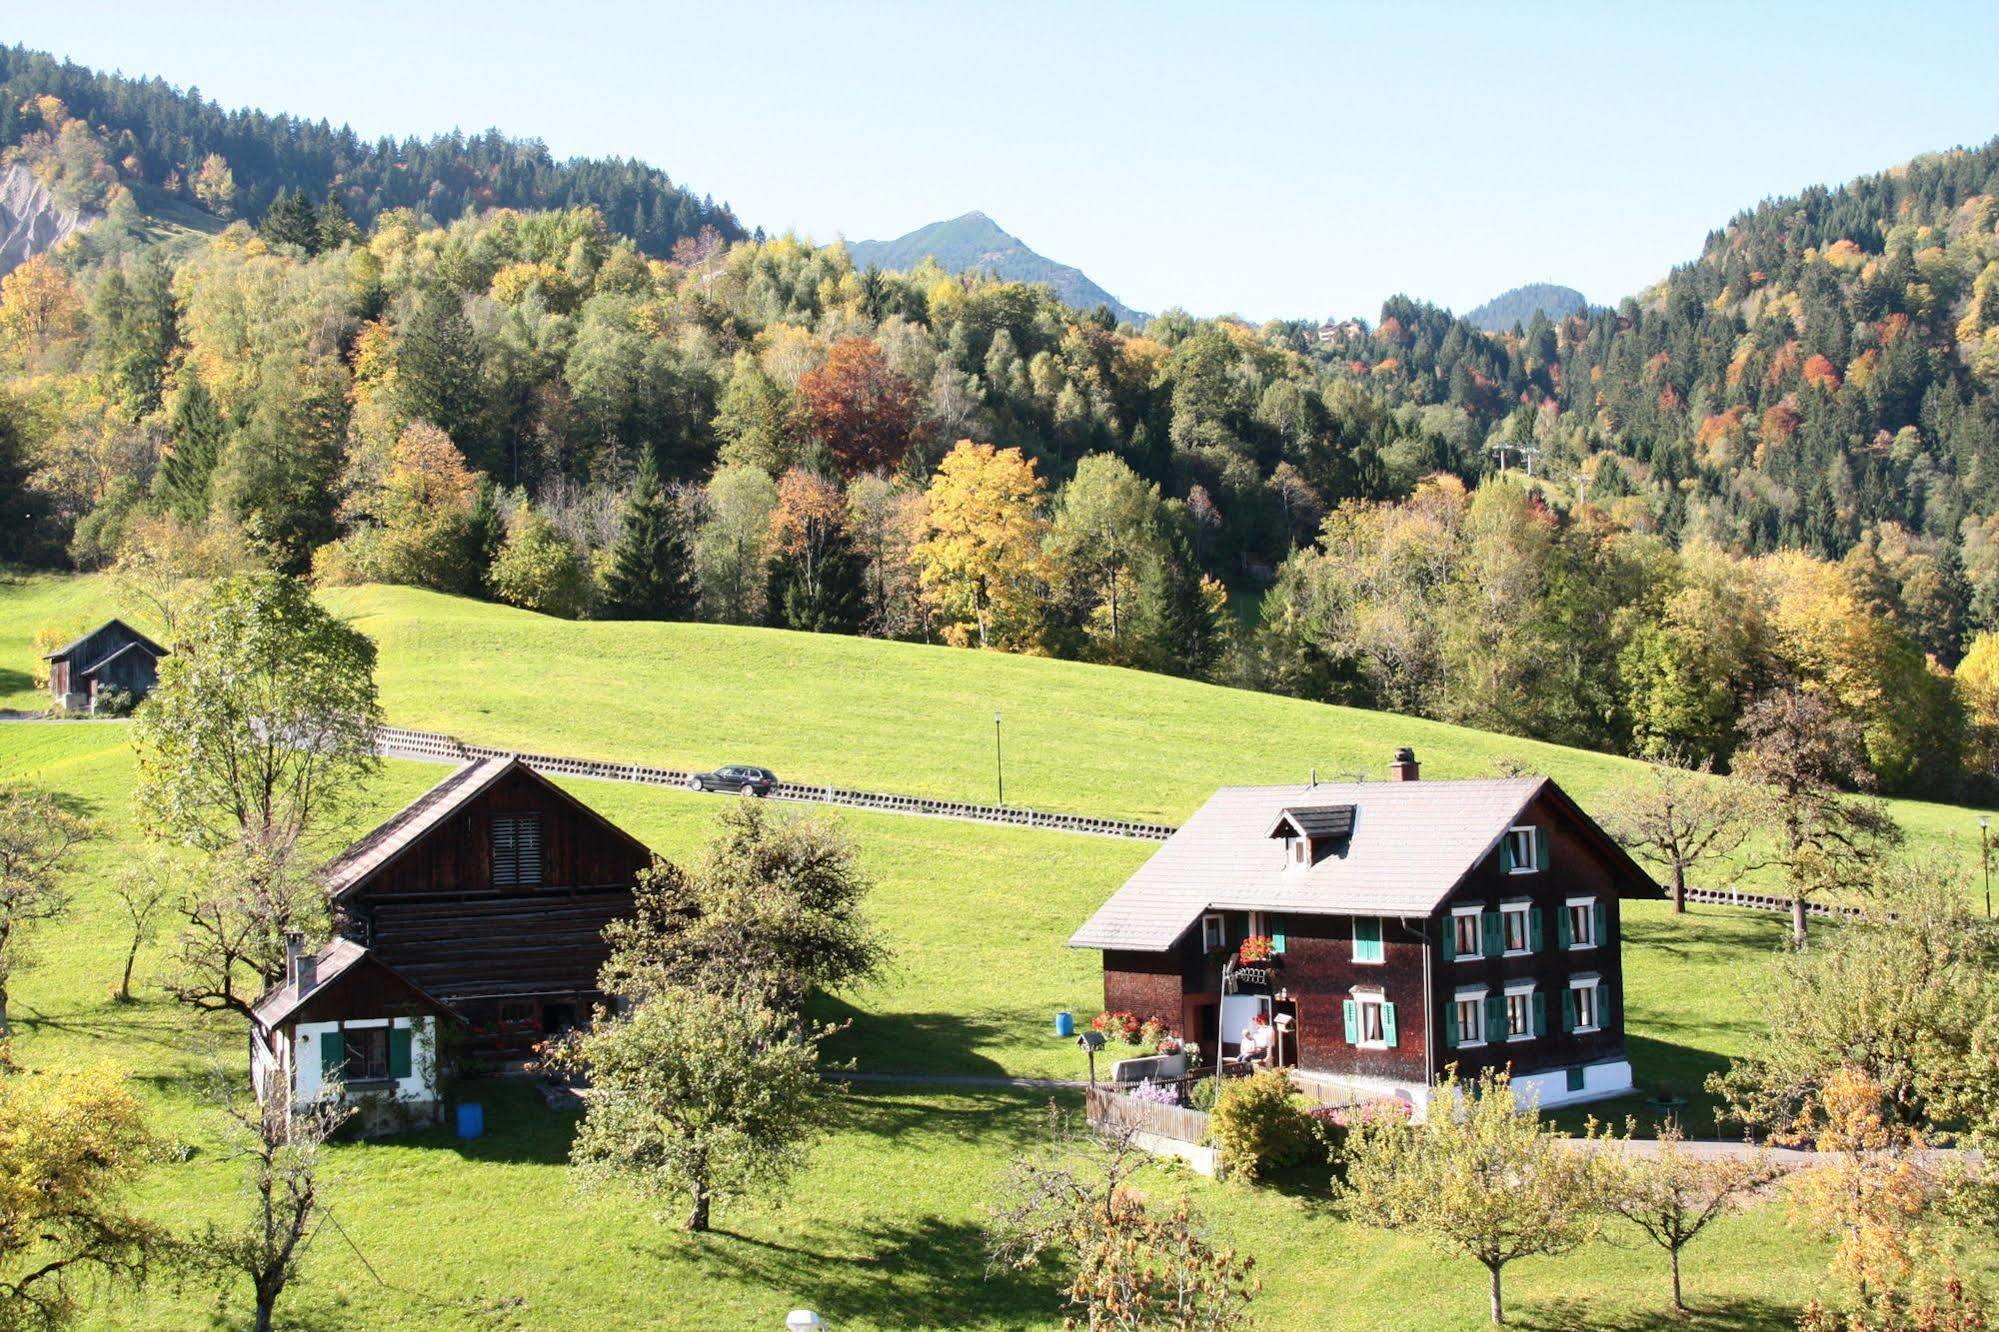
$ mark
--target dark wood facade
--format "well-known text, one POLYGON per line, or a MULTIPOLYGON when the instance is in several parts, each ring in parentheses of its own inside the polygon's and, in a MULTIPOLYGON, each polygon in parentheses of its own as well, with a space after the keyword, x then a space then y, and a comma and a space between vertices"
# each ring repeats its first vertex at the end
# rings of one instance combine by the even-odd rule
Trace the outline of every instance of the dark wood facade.
POLYGON ((636 877, 651 860, 646 847, 527 767, 514 764, 369 874, 341 890, 336 901, 341 931, 416 985, 447 1003, 469 1024, 475 1047, 508 1057, 523 1055, 536 1041, 587 1018, 592 1005, 602 999, 596 976, 609 951, 601 933, 608 921, 631 914, 636 877), (525 827, 535 834, 526 853, 517 853, 525 827))
MULTIPOLYGON (((1517 1076, 1624 1058, 1620 895, 1634 891, 1633 872, 1625 859, 1568 799, 1550 785, 1520 813, 1517 824, 1547 831, 1547 867, 1516 873, 1507 868, 1503 847, 1496 847, 1455 885, 1439 908, 1424 918, 1379 918, 1380 961, 1356 961, 1354 916, 1290 914, 1261 920, 1265 931, 1283 941, 1263 984, 1240 988, 1273 995, 1273 1010, 1294 1018, 1285 1061, 1305 1070, 1428 1085, 1454 1062, 1466 1077, 1487 1066, 1509 1066, 1517 1076), (1546 1022, 1543 1034, 1478 1043, 1480 1036, 1454 1041, 1446 1014, 1461 989, 1484 987, 1489 1001, 1503 1004, 1507 985, 1530 980, 1543 998, 1546 1022), (1540 914, 1540 947, 1515 955, 1456 957, 1447 940, 1455 909, 1476 906, 1485 912, 1524 902, 1540 914), (1396 1011, 1396 1040, 1385 1050, 1348 1039, 1345 1006, 1357 987, 1378 992, 1396 1011), (1605 1002, 1597 1031, 1564 1032, 1561 996, 1575 977, 1597 976, 1605 1002), (1589 946, 1567 947, 1557 917, 1573 896, 1602 904, 1598 936, 1589 946)), ((1217 1039, 1223 963, 1251 932, 1250 912, 1221 911, 1226 945, 1206 950, 1199 920, 1166 952, 1105 951, 1105 1007, 1163 1019, 1208 1050, 1217 1039)), ((1234 1054, 1237 1032, 1219 1032, 1226 1053, 1234 1054)))
POLYGON ((158 682, 158 659, 166 654, 164 648, 120 620, 113 619, 48 656, 50 696, 58 708, 94 708, 99 692, 116 688, 130 693, 135 701, 144 697, 158 682))

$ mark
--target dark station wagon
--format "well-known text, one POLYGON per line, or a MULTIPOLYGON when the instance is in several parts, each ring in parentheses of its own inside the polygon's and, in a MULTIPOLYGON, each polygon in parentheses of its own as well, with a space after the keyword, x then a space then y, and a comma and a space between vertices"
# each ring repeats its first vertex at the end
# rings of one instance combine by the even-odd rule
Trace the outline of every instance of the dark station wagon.
POLYGON ((761 797, 770 795, 778 783, 776 775, 767 768, 751 765, 736 764, 723 766, 711 772, 693 774, 688 780, 689 789, 700 791, 721 791, 761 797))

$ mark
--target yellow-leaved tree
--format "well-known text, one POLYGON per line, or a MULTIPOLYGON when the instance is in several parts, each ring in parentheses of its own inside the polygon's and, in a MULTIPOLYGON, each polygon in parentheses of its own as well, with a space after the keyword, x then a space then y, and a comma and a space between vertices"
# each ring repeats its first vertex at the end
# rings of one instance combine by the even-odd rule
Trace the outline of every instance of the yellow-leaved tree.
POLYGON ((1031 652, 1041 645, 1044 593, 1050 576, 1042 544, 1047 525, 1041 511, 1046 489, 1032 462, 1018 450, 961 440, 941 462, 928 490, 924 533, 910 554, 922 588, 948 643, 1031 652))

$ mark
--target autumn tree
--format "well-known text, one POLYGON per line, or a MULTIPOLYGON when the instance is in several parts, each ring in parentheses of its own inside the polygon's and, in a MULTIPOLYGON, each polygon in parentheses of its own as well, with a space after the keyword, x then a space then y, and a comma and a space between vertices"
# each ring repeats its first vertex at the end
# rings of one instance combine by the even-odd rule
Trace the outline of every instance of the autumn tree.
POLYGON ((847 501, 834 481, 794 467, 779 480, 777 504, 771 515, 773 555, 772 577, 785 626, 816 632, 850 632, 858 625, 862 612, 859 562, 846 532, 847 501))
POLYGON ((1591 1136, 1597 1151, 1597 1196, 1605 1210, 1629 1223, 1649 1241, 1668 1252, 1671 1272, 1671 1305, 1676 1313, 1685 1313, 1681 1267, 1681 1253, 1715 1221, 1734 1210, 1780 1175, 1766 1151, 1705 1156, 1689 1149, 1677 1124, 1666 1125, 1648 1150, 1633 1139, 1633 1126, 1627 1123, 1625 1135, 1618 1138, 1606 1129, 1591 1136))
POLYGON ((91 1278, 103 1278, 134 1285, 142 1284, 158 1263, 176 1257, 173 1241, 160 1227, 127 1209, 126 1194, 162 1152, 124 1075, 107 1064, 72 1072, 0 1073, 0 1327, 28 1329, 64 1327, 86 1312, 91 1278))
POLYGON ((922 536, 910 553, 921 585, 941 624, 947 642, 1025 651, 1040 644, 1042 629, 1042 590, 1048 578, 1042 542, 1047 525, 1040 511, 1046 489, 1032 462, 1016 448, 999 449, 965 439, 942 460, 927 492, 922 536))
POLYGON ((40 368, 56 349, 79 338, 84 328, 85 304, 70 277, 53 257, 42 253, 24 261, 0 280, 0 347, 32 370, 40 368))
POLYGON ((1644 781, 1626 786, 1615 794, 1603 814, 1602 825, 1617 841, 1634 854, 1666 871, 1674 913, 1684 913, 1688 874, 1704 865, 1725 860, 1740 847, 1750 830, 1741 795, 1729 781, 1714 776, 1705 760, 1697 770, 1654 760, 1644 781))
POLYGON ((792 391, 772 378, 747 350, 737 355, 727 384, 718 400, 713 426, 722 443, 718 463, 724 466, 751 466, 776 477, 797 463, 800 445, 809 427, 805 411, 792 391))
POLYGON ((908 638, 920 635, 927 616, 911 552, 921 538, 926 501, 923 492, 905 489, 887 478, 862 475, 847 484, 845 527, 860 563, 863 609, 860 629, 869 635, 886 638, 908 638))
POLYGON ((835 1028, 801 1023, 794 1013, 773 1009, 751 994, 669 989, 650 993, 623 1012, 600 1011, 587 1032, 573 1036, 550 1056, 551 1068, 586 1077, 592 1090, 570 1151, 571 1163, 587 1186, 622 1186, 649 1203, 686 1202, 685 1230, 708 1231, 714 1204, 778 1186, 802 1164, 807 1146, 829 1121, 837 1085, 820 1078, 819 1047, 835 1028))
POLYGON ((1060 1264, 1065 1304, 1091 1329, 1203 1329, 1212 1332, 1246 1326, 1261 1283, 1254 1277, 1255 1259, 1218 1242, 1184 1195, 1163 1210, 1153 1207, 1135 1183, 1149 1159, 1128 1130, 1080 1131, 1051 1104, 1047 1143, 1039 1153, 1014 1161, 985 1209, 987 1246, 992 1270, 1029 1270, 1047 1264, 1060 1264))
POLYGON ((1351 1129, 1346 1150, 1348 1172, 1340 1193, 1348 1215, 1362 1224, 1418 1233, 1444 1254, 1472 1257, 1488 1271, 1491 1322, 1505 1323, 1501 1279, 1505 1266, 1525 1256, 1565 1254, 1596 1237, 1599 1228, 1589 1161, 1531 1109, 1517 1109, 1508 1072, 1484 1069, 1474 1084, 1459 1084, 1455 1068, 1431 1091, 1436 1110, 1422 1126, 1383 1117, 1360 1122, 1351 1129))
POLYGON ((521 608, 563 618, 580 618, 590 607, 591 587, 583 555, 545 513, 523 503, 508 514, 504 540, 487 573, 487 582, 499 599, 521 608))
POLYGON ((797 382, 815 437, 826 445, 842 475, 893 470, 909 447, 918 417, 915 388, 889 365, 879 346, 869 338, 847 337, 834 341, 823 364, 805 375, 797 382))
POLYGON ((80 849, 98 834, 91 822, 63 807, 52 794, 20 786, 0 787, 0 1050, 10 1033, 8 1005, 10 974, 20 962, 28 936, 37 926, 61 917, 70 906, 66 880, 78 868, 80 849))
POLYGON ((1756 795, 1762 821, 1770 826, 1775 846, 1771 862, 1781 868, 1791 903, 1793 945, 1803 948, 1807 937, 1808 903, 1816 896, 1866 889, 1878 870, 1880 853, 1902 841, 1901 829, 1876 800, 1844 794, 1841 784, 1871 785, 1858 725, 1837 713, 1821 694, 1794 689, 1769 694, 1750 709, 1741 722, 1744 744, 1735 761, 1735 773, 1756 795))
POLYGON ((209 153, 203 159, 190 185, 196 198, 201 205, 220 218, 228 218, 233 211, 238 191, 234 175, 226 159, 220 153, 209 153))
POLYGON ((471 539, 471 517, 480 481, 448 434, 420 420, 404 428, 380 458, 358 450, 350 454, 348 492, 339 512, 350 534, 315 555, 315 577, 322 583, 386 582, 462 593, 476 586, 478 576, 471 539))

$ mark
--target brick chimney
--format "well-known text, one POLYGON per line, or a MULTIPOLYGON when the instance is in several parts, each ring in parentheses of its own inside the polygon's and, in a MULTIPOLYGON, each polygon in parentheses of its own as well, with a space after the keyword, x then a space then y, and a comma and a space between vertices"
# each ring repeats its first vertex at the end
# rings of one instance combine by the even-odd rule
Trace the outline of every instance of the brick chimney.
POLYGON ((1397 749, 1394 759, 1389 768, 1389 777, 1391 781, 1403 782, 1416 781, 1419 777, 1420 767, 1412 747, 1402 747, 1397 749))

